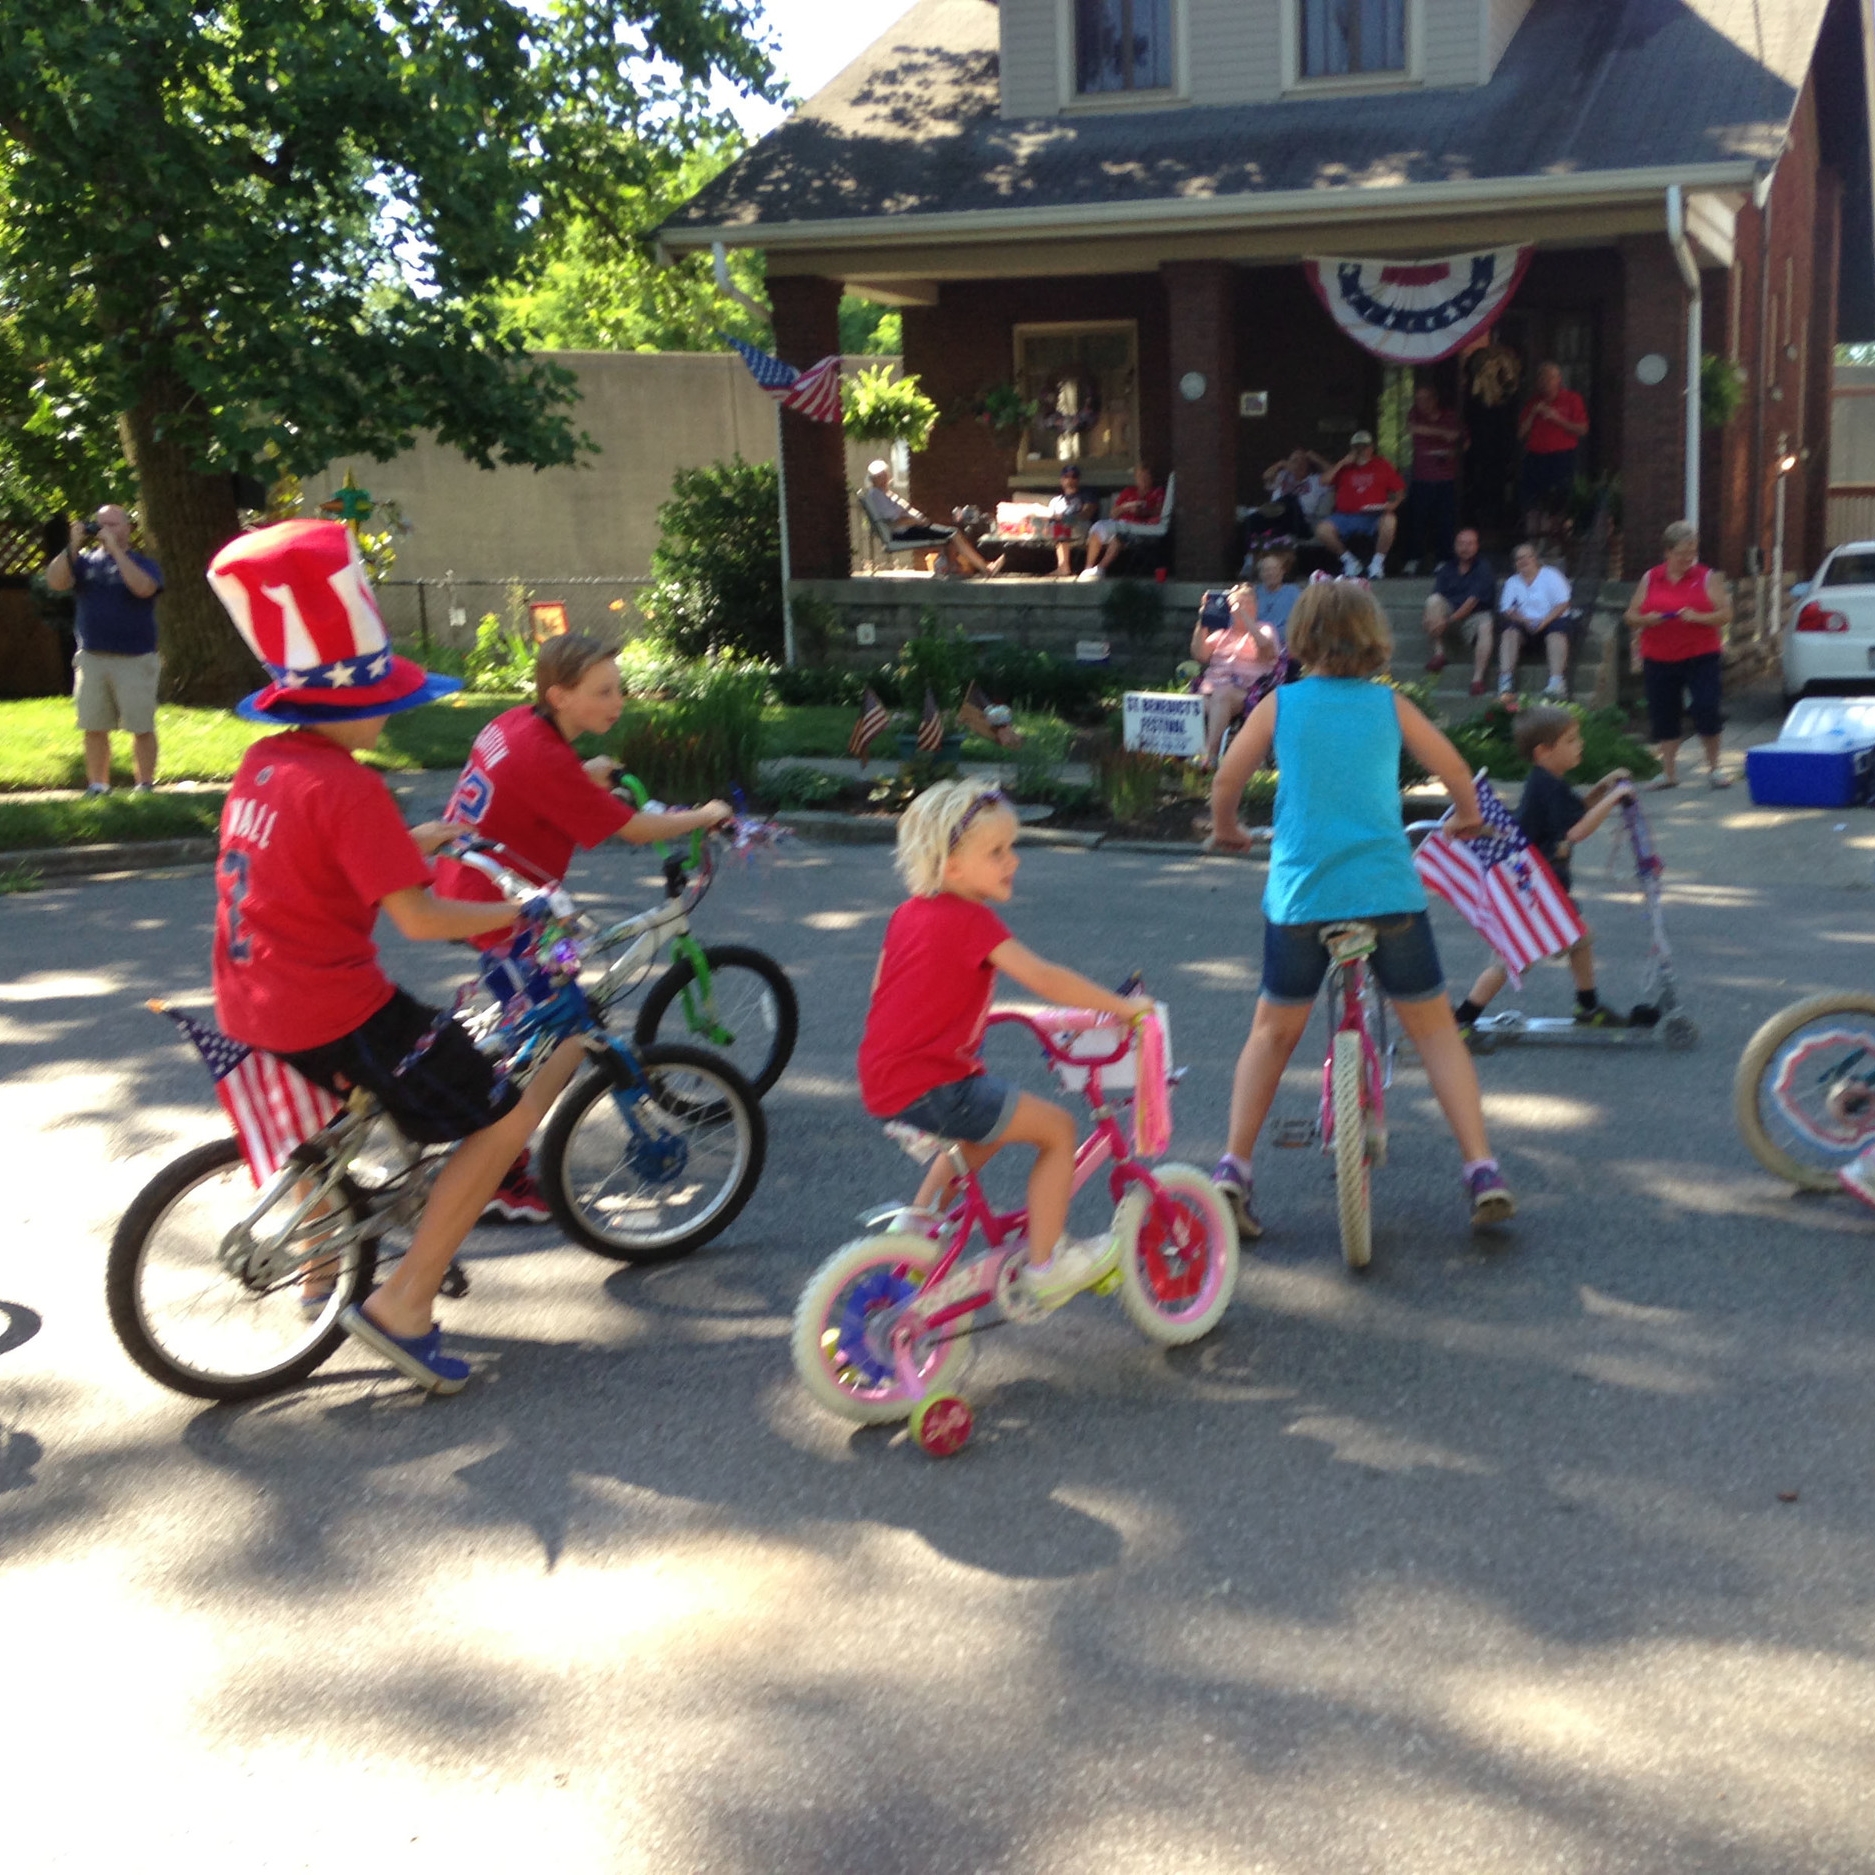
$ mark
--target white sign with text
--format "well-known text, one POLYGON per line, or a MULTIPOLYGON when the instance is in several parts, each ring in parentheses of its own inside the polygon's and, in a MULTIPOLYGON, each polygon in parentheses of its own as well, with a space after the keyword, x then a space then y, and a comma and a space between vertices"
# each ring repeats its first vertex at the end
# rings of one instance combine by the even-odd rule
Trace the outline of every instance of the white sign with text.
POLYGON ((1190 693, 1126 692, 1123 701, 1123 745, 1126 750, 1181 757, 1199 757, 1204 751, 1203 697, 1190 693))

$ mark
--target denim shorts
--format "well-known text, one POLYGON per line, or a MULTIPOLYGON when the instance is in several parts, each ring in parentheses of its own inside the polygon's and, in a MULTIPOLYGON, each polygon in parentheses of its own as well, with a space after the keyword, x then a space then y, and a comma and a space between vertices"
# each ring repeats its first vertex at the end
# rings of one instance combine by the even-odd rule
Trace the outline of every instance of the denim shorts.
POLYGON ((1345 542, 1355 539, 1376 540, 1382 516, 1377 513, 1366 513, 1344 514, 1337 512, 1329 517, 1339 537, 1345 542))
MULTIPOLYGON (((1426 911, 1368 917, 1379 939, 1369 962, 1382 991, 1396 1003, 1426 1001, 1444 993, 1444 980, 1426 911)), ((1349 920, 1292 925, 1265 923, 1262 998, 1275 1005, 1308 1006, 1317 998, 1329 967, 1331 957, 1320 935, 1329 925, 1349 920)))
POLYGON ((1022 1092, 1014 1085, 984 1072, 936 1087, 896 1114, 891 1119, 945 1139, 973 1143, 989 1143, 1000 1137, 1012 1121, 1022 1092))

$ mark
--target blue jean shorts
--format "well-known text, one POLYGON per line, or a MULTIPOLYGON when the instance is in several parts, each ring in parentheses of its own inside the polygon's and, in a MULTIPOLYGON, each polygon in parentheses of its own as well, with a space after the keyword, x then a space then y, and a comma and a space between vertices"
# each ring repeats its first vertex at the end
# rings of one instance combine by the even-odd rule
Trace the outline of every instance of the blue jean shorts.
POLYGON ((999 1138, 1012 1121, 1022 1093, 1017 1086, 984 1072, 935 1087, 895 1115, 891 1119, 945 1139, 973 1143, 989 1143, 999 1138))
MULTIPOLYGON (((1360 921, 1373 924, 1379 941, 1369 961, 1382 991, 1396 1003, 1426 1001, 1444 993, 1444 979, 1426 911, 1374 916, 1360 921)), ((1275 1005, 1310 1006, 1320 991, 1331 960, 1321 935, 1327 923, 1287 925, 1265 922, 1262 998, 1275 1005)))

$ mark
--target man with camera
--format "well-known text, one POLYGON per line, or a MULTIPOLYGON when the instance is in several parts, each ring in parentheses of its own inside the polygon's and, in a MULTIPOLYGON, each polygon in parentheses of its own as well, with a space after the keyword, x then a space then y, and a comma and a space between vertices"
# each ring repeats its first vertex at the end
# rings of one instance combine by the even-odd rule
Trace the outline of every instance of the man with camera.
POLYGON ((131 734, 136 792, 149 792, 158 762, 155 714, 160 667, 154 602, 163 585, 157 562, 130 549, 131 522, 123 507, 107 503, 91 521, 72 522, 68 544, 45 569, 45 584, 53 592, 76 591, 75 703, 84 743, 88 795, 104 795, 110 790, 111 733, 121 730, 131 734))

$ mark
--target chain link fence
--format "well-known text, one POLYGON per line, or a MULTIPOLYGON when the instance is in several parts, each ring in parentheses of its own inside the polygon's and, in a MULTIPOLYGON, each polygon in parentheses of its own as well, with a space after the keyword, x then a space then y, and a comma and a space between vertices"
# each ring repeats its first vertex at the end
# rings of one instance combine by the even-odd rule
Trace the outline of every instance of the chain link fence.
POLYGON ((448 573, 438 577, 409 578, 389 577, 373 588, 393 643, 419 657, 437 647, 463 653, 472 648, 482 618, 493 613, 511 633, 532 638, 560 629, 582 632, 612 647, 637 634, 645 624, 639 601, 652 582, 645 576, 605 576, 460 578, 448 573))

